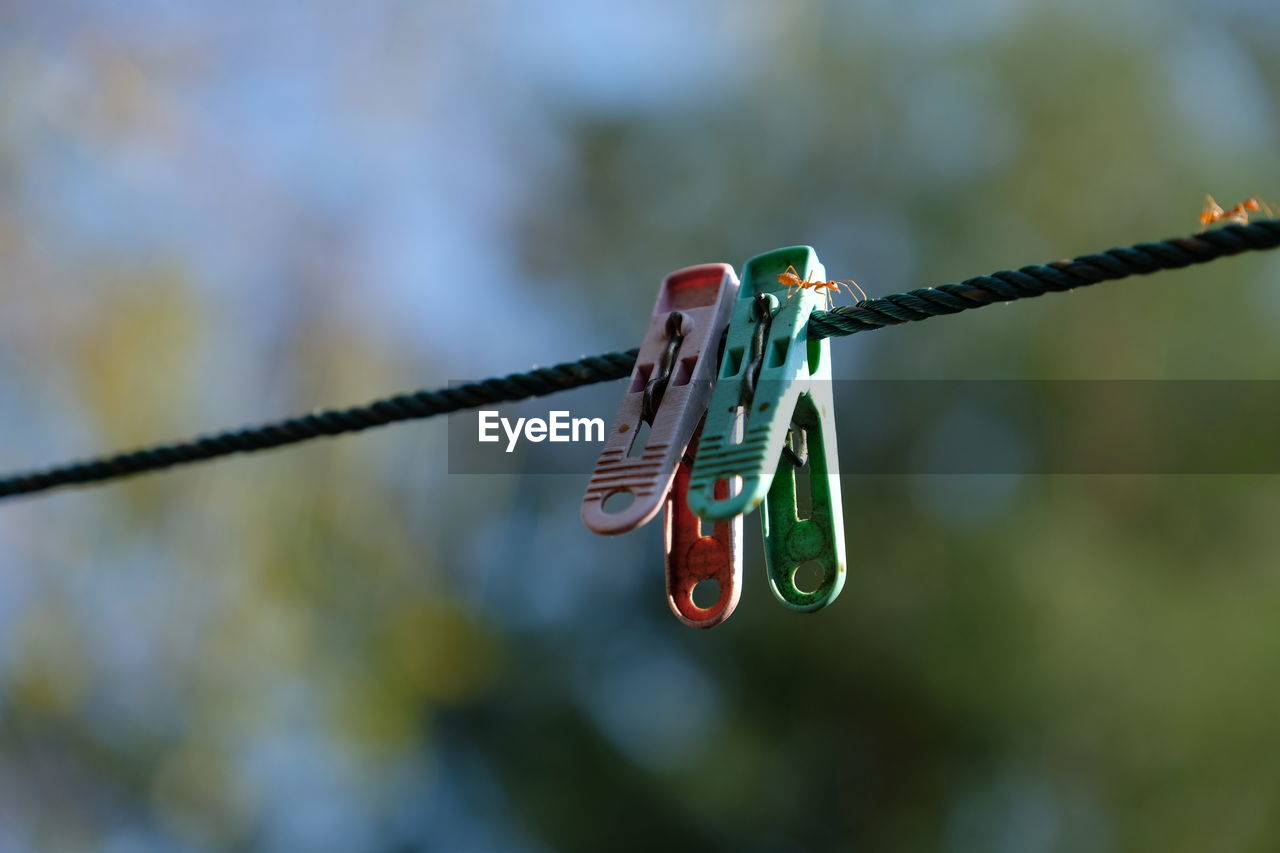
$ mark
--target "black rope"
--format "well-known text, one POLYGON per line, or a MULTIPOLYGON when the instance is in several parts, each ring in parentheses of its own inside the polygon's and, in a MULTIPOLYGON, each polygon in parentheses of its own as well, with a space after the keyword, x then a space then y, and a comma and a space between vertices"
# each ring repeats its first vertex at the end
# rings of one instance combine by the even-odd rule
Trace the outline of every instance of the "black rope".
POLYGON ((841 336, 978 308, 997 302, 1006 302, 1162 270, 1182 268, 1249 251, 1280 247, 1280 220, 1268 219, 1245 225, 1232 225, 1190 236, 1119 248, 1044 265, 1025 266, 1017 270, 1004 270, 964 281, 863 301, 854 306, 813 313, 808 329, 811 338, 841 336))
POLYGON ((247 427, 170 444, 0 478, 0 498, 41 491, 64 485, 91 483, 233 454, 257 451, 305 441, 322 436, 332 436, 401 421, 424 418, 492 403, 515 401, 629 376, 638 353, 638 349, 583 358, 578 361, 434 391, 417 391, 342 410, 325 410, 260 426, 247 427))
MULTIPOLYGON (((489 404, 520 400, 629 376, 639 351, 634 348, 446 389, 411 392, 347 409, 321 411, 260 426, 254 426, 35 471, 0 477, 0 498, 38 492, 61 486, 92 483, 234 454, 251 452, 489 404)), ((807 333, 814 338, 841 336, 1039 295, 1162 270, 1181 268, 1249 251, 1280 247, 1280 220, 1269 219, 1245 225, 1236 224, 1190 236, 1110 250, 1065 261, 1001 271, 959 282, 863 301, 857 305, 812 314, 807 333)))

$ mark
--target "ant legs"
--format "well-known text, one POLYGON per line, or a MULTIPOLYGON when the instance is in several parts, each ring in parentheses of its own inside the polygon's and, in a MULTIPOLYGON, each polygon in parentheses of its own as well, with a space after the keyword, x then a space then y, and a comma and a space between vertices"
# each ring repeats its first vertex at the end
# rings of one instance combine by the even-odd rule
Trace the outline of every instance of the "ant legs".
POLYGON ((861 286, 855 281, 851 280, 840 280, 831 282, 831 290, 840 293, 840 285, 843 285, 845 290, 855 302, 859 302, 868 300, 868 296, 861 286))
POLYGON ((1211 195, 1205 195, 1205 203, 1199 218, 1202 227, 1201 232, 1207 229, 1210 224, 1221 219, 1225 212, 1221 206, 1217 203, 1211 195))
MULTIPOLYGON (((793 279, 798 280, 799 278, 798 274, 793 265, 788 265, 788 266, 782 275, 785 276, 789 274, 793 279)), ((787 285, 787 299, 789 300, 793 296, 796 285, 789 283, 787 285)), ((799 286, 803 289, 803 285, 799 286)))
POLYGON ((1273 206, 1262 200, 1255 197, 1251 197, 1229 209, 1225 210, 1210 196, 1206 195, 1205 205, 1199 217, 1202 232, 1214 223, 1225 222, 1241 224, 1247 224, 1250 211, 1262 211, 1268 218, 1274 218, 1275 214, 1273 206))
POLYGON ((856 301, 865 301, 869 298, 865 291, 856 281, 850 280, 842 280, 839 284, 844 284, 851 297, 855 297, 854 287, 857 291, 856 301))
POLYGON ((828 310, 832 307, 833 293, 839 294, 842 286, 856 302, 867 301, 869 297, 865 291, 855 280, 844 280, 822 281, 814 278, 815 271, 811 269, 805 279, 801 280, 793 265, 788 265, 785 271, 778 276, 780 283, 785 280, 787 285, 787 299, 791 298, 797 290, 817 289, 823 291, 828 310))

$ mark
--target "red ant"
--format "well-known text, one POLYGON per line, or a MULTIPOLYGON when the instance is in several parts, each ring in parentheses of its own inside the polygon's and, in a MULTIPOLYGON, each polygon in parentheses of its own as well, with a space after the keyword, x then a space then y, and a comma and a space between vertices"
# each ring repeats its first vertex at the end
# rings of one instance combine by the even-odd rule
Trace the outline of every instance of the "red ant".
POLYGON ((1249 212, 1264 211, 1269 218, 1274 215, 1271 206, 1256 198, 1249 198, 1239 203, 1230 209, 1224 210, 1210 195, 1206 195, 1205 205, 1199 217, 1202 226, 1201 231, 1205 230, 1209 225, 1222 222, 1230 222, 1247 225, 1249 212))
MULTIPOLYGON (((850 296, 855 296, 854 287, 860 295, 860 301, 865 301, 868 297, 864 290, 853 280, 841 280, 819 281, 809 278, 801 279, 793 265, 789 265, 784 272, 777 276, 778 283, 788 288, 788 300, 792 296, 795 289, 813 289, 824 292, 829 309, 831 303, 832 291, 840 293, 840 285, 844 285, 850 296)), ((814 273, 810 270, 809 277, 814 273)))

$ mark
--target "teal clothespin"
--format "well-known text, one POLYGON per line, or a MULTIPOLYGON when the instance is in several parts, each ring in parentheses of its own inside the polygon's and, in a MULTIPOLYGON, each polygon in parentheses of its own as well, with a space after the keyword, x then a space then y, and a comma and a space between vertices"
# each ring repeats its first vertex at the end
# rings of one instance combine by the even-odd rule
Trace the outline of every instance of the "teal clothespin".
POLYGON ((790 608, 806 612, 821 609, 836 599, 845 581, 843 518, 839 489, 834 474, 838 467, 832 403, 829 340, 809 340, 806 327, 811 313, 826 303, 820 288, 794 289, 790 295, 777 277, 792 265, 802 279, 825 280, 825 271, 811 247, 783 248, 756 256, 747 262, 727 335, 718 381, 710 401, 699 452, 692 472, 688 504, 699 517, 722 521, 764 505, 761 516, 769 583, 776 597, 790 608), (797 508, 796 467, 809 466, 810 512, 802 519, 797 508), (822 580, 816 590, 803 591, 794 582, 798 568, 813 561, 822 569, 822 580), (728 497, 716 498, 716 483, 729 482, 728 497))

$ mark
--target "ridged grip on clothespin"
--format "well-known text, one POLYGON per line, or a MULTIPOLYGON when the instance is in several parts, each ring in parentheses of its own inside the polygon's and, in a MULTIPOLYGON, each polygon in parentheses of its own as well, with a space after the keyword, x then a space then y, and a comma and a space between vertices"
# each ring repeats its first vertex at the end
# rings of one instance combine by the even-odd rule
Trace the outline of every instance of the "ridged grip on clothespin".
POLYGON ((667 276, 662 285, 626 392, 592 476, 580 511, 584 522, 594 532, 611 535, 627 532, 649 521, 659 511, 688 444, 703 415, 714 383, 720 337, 734 303, 739 281, 728 264, 705 264, 682 269, 667 276), (656 393, 652 385, 675 334, 679 336, 668 381, 656 393), (605 511, 605 502, 618 492, 632 495, 632 503, 614 512, 605 511), (644 448, 632 446, 646 417, 646 396, 649 401, 651 424, 644 448))

